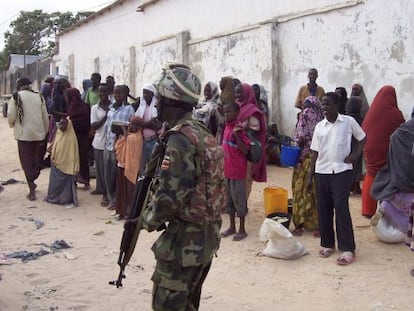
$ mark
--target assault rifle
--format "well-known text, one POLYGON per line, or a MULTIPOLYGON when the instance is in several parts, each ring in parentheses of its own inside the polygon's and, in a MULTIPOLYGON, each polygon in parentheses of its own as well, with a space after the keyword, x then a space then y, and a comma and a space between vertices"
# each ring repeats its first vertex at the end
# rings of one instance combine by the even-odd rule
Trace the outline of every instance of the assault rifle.
POLYGON ((153 191, 157 183, 157 179, 155 175, 157 168, 159 168, 165 152, 165 143, 159 140, 152 153, 151 159, 148 163, 144 175, 139 177, 136 184, 131 212, 125 222, 120 247, 120 252, 118 260, 118 264, 120 267, 120 271, 117 280, 109 281, 109 285, 114 285, 118 288, 123 286, 122 279, 126 278, 124 271, 127 264, 128 264, 133 253, 142 227, 143 215, 144 210, 146 209, 153 191))

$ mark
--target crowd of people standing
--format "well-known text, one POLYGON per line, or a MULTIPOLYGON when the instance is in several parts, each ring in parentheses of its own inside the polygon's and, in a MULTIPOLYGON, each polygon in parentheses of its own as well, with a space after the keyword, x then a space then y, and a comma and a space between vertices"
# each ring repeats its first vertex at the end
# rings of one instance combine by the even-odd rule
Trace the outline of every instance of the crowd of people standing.
MULTIPOLYGON (((90 190, 90 167, 93 166, 96 177, 96 188, 90 192, 94 195, 102 195, 101 205, 117 211, 121 219, 127 215, 129 200, 120 199, 118 205, 116 197, 125 196, 135 183, 132 178, 128 187, 120 191, 123 175, 136 176, 143 173, 153 148, 163 131, 162 123, 157 119, 157 91, 153 84, 146 84, 142 90, 142 96, 132 102, 127 101, 132 98, 126 85, 116 85, 113 76, 108 76, 103 84, 99 73, 93 73, 90 78, 83 81, 83 92, 71 87, 67 77, 59 75, 45 80, 39 98, 30 88, 30 81, 25 78, 19 80, 17 95, 35 97, 41 107, 41 121, 32 121, 36 126, 43 127, 42 131, 37 130, 35 140, 39 150, 36 157, 25 156, 36 152, 19 152, 29 186, 28 199, 35 200, 36 179, 40 168, 45 165, 46 141, 49 145, 49 157, 55 173, 59 161, 70 161, 58 158, 59 150, 53 142, 62 138, 62 130, 67 131, 64 136, 69 136, 73 129, 77 144, 76 148, 78 157, 73 157, 66 181, 74 179, 75 186, 83 184, 83 190, 90 190), (130 160, 125 173, 125 155, 127 136, 138 132, 143 141, 135 142, 138 148, 129 147, 140 163, 134 163, 132 174, 130 160), (136 116, 134 133, 127 129, 132 116, 136 116), (111 125, 115 122, 125 122, 118 130, 111 125), (48 125, 45 130, 46 115, 49 115, 48 125), (28 163, 35 161, 38 165, 28 163), (59 123, 63 119, 70 120, 59 123)), ((246 173, 243 168, 239 174, 245 176, 246 199, 249 195, 252 181, 266 181, 266 163, 280 155, 280 144, 293 142, 302 149, 292 177, 294 235, 301 235, 304 230, 313 232, 315 237, 319 237, 318 203, 315 183, 311 189, 307 189, 306 181, 311 171, 312 153, 311 145, 316 125, 326 117, 322 107, 322 99, 325 95, 325 89, 317 84, 318 71, 314 67, 308 71, 309 83, 300 88, 294 106, 300 109, 297 118, 296 129, 292 139, 280 134, 275 123, 269 124, 269 110, 266 90, 259 84, 249 85, 229 76, 223 77, 218 84, 210 81, 204 85, 204 95, 193 110, 193 117, 203 123, 223 146, 229 145, 237 146, 237 141, 223 138, 227 123, 224 109, 227 104, 237 103, 240 108, 237 119, 244 128, 254 132, 264 148, 262 162, 253 164, 247 160, 246 173)), ((391 86, 383 86, 369 106, 362 84, 353 84, 349 99, 346 87, 338 86, 335 91, 339 114, 352 116, 367 135, 363 152, 353 164, 350 193, 362 194, 362 216, 371 217, 376 213, 377 202, 370 193, 376 174, 386 164, 390 135, 405 121, 398 107, 395 89, 391 86), (382 122, 377 122, 383 115, 388 115, 382 122), (363 180, 362 191, 360 184, 363 180)), ((46 199, 50 202, 76 206, 78 202, 74 191, 69 187, 66 191, 51 189, 46 199)), ((15 130, 20 150, 25 147, 27 138, 21 138, 20 124, 14 121, 22 116, 10 106, 9 119, 15 130)), ((247 211, 247 202, 246 207, 240 212, 243 236, 245 236, 243 218, 247 211)), ((232 224, 230 229, 224 232, 223 237, 236 230, 232 224)), ((356 148, 358 142, 354 137, 351 144, 352 150, 356 148)), ((17 103, 26 101, 19 96, 17 103)), ((129 160, 132 154, 126 153, 129 160)), ((274 163, 281 164, 278 158, 274 163)), ((233 165, 231 160, 226 166, 233 165)))
MULTIPOLYGON (((163 75, 157 83, 144 85, 141 98, 132 98, 128 86, 116 84, 112 76, 107 77, 105 83, 101 83, 101 75, 95 72, 83 84, 85 88, 82 93, 70 85, 67 77, 60 75, 45 81, 40 94, 33 91, 27 78, 19 78, 8 115, 9 125, 13 127, 22 166, 29 187, 28 200, 36 200, 36 181, 49 153, 51 167, 48 191, 44 201, 69 207, 78 207, 77 189, 82 185, 81 189, 95 195, 102 195, 100 205, 114 211, 121 220, 131 213, 132 199, 138 176, 144 174, 155 143, 168 137, 166 153, 160 167, 160 184, 154 195, 152 207, 145 212, 143 227, 151 232, 167 221, 169 225, 153 247, 158 262, 153 278, 156 291, 153 298, 153 308, 159 308, 167 297, 180 297, 180 302, 198 308, 202 285, 221 237, 233 236, 233 241, 240 241, 248 237, 245 224, 252 182, 267 182, 266 157, 269 151, 269 132, 278 135, 277 125, 269 124, 269 110, 265 89, 258 84, 250 85, 230 76, 222 77, 218 85, 209 81, 204 87, 204 97, 199 101, 201 87, 198 79, 184 64, 164 69, 163 75), (189 236, 196 236, 201 239, 208 238, 211 244, 201 245, 196 262, 184 265, 188 257, 175 254, 173 266, 162 257, 163 245, 174 243, 170 238, 180 234, 184 241, 189 236), (203 182, 199 175, 200 171, 215 184, 205 181, 203 187, 211 193, 200 202, 206 202, 205 207, 189 196, 188 188, 200 186, 203 182), (188 292, 165 286, 165 280, 175 279, 188 284, 188 292), (198 168, 200 145, 209 150, 202 163, 212 166, 212 172, 203 171, 204 167, 198 168), (225 211, 229 216, 229 227, 222 232, 220 211, 225 211), (260 144, 260 158, 252 161, 251 152, 256 141, 260 144), (96 189, 90 190, 90 166, 95 167, 96 189), (188 273, 199 277, 198 281, 183 279, 188 273), (177 81, 184 76, 193 80, 177 81), (237 230, 236 216, 241 221, 237 230)), ((412 119, 406 123, 398 107, 395 89, 391 86, 384 86, 378 92, 370 107, 360 84, 354 84, 349 99, 345 87, 339 86, 332 92, 327 92, 316 83, 318 71, 314 67, 308 71, 309 82, 300 88, 294 106, 298 109, 296 129, 292 140, 302 149, 293 171, 292 180, 294 234, 300 236, 305 231, 311 231, 315 237, 320 238, 319 257, 328 258, 338 249, 342 252, 335 262, 339 265, 350 265, 355 259, 356 246, 348 200, 350 193, 361 194, 360 182, 362 181, 362 215, 369 218, 379 213, 392 215, 391 208, 404 213, 406 220, 407 243, 413 248, 414 186, 411 165, 414 154, 412 119), (392 207, 377 208, 377 200, 386 201, 392 207)), ((185 244, 169 249, 174 252, 185 244)))
POLYGON ((388 85, 381 88, 369 106, 363 87, 359 84, 352 85, 351 95, 348 99, 346 88, 339 86, 332 92, 327 92, 315 82, 319 72, 313 67, 308 73, 309 83, 300 88, 295 104, 299 111, 294 140, 301 150, 298 162, 294 168, 292 178, 294 235, 301 236, 304 230, 313 232, 314 237, 320 237, 321 244, 320 257, 326 258, 336 251, 334 229, 336 228, 337 247, 342 253, 337 260, 338 265, 348 265, 355 260, 355 242, 351 217, 349 212, 348 201, 350 193, 361 196, 361 215, 372 219, 371 223, 374 227, 382 215, 387 215, 390 223, 409 236, 408 243, 412 244, 411 227, 407 226, 414 209, 414 192, 413 181, 408 163, 414 156, 410 133, 410 120, 406 123, 397 103, 396 89, 388 85), (390 139, 400 137, 409 137, 404 144, 401 139, 395 141, 396 146, 390 145, 390 139), (400 184, 396 186, 396 176, 400 177, 400 184), (393 191, 386 193, 393 183, 393 191), (377 204, 378 199, 382 201, 382 206, 377 204), (396 164, 401 156, 401 165, 396 164), (398 154, 394 150, 402 150, 398 154), (362 180, 362 191, 360 186, 362 180))

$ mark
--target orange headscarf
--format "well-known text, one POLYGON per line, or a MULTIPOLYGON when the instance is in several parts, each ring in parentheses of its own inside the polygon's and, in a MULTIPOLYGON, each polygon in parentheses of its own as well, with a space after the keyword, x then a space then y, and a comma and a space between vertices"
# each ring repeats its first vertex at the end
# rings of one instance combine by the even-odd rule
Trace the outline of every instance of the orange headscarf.
MULTIPOLYGON (((140 128, 136 133, 128 132, 127 140, 125 158, 125 176, 131 183, 135 184, 138 176, 139 169, 141 165, 141 161, 143 144, 143 138, 142 131, 140 128)), ((138 127, 143 123, 143 119, 137 116, 133 116, 130 121, 130 126, 134 125, 138 127)))

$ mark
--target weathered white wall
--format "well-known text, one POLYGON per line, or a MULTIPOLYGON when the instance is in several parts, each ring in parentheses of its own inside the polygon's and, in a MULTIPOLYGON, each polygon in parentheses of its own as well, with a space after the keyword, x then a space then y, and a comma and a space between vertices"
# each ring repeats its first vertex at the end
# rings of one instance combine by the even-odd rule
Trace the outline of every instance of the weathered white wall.
MULTIPOLYGON (((319 78, 317 82, 328 91, 332 91, 338 86, 345 86, 349 93, 353 83, 358 82, 363 85, 370 104, 377 91, 384 85, 389 84, 395 87, 400 108, 403 112, 405 117, 409 118, 414 102, 414 70, 413 66, 414 44, 413 21, 414 7, 410 5, 411 1, 394 1, 390 0, 380 1, 370 0, 361 5, 328 13, 318 14, 278 24, 278 38, 281 43, 279 47, 280 63, 279 77, 280 85, 280 102, 283 120, 294 120, 297 112, 293 105, 299 86, 307 83, 307 69, 315 66, 319 71, 319 78)), ((284 123, 282 127, 290 133, 294 131, 294 122, 284 123)))
POLYGON ((297 110, 292 107, 298 88, 306 82, 307 71, 311 66, 319 69, 318 83, 331 91, 337 86, 343 86, 349 90, 353 82, 360 82, 364 86, 369 102, 383 84, 390 84, 396 87, 400 106, 407 118, 413 103, 412 53, 414 46, 414 37, 411 17, 414 12, 409 0, 373 0, 357 1, 320 0, 312 1, 305 0, 287 1, 261 0, 254 3, 249 0, 161 0, 147 7, 140 13, 135 11, 140 1, 129 0, 76 29, 60 36, 60 50, 55 59, 61 73, 69 73, 69 55, 74 54, 74 85, 80 88, 82 80, 95 71, 94 60, 98 57, 102 76, 113 75, 118 83, 129 84, 131 74, 136 74, 135 86, 138 91, 144 83, 153 81, 159 74, 161 65, 167 61, 185 61, 198 73, 203 83, 210 81, 218 82, 221 76, 232 75, 248 83, 259 83, 266 86, 272 106, 272 118, 279 123, 281 129, 288 134, 293 134, 297 110), (136 72, 130 74, 130 47, 136 47, 136 72), (182 48, 182 41, 186 39, 185 31, 189 34, 188 50, 182 48))
MULTIPOLYGON (((161 0, 154 5, 146 7, 143 12, 136 12, 137 7, 141 1, 129 0, 78 28, 61 36, 59 54, 55 59, 61 73, 69 73, 68 58, 70 54, 75 53, 75 77, 74 84, 80 86, 83 78, 88 78, 95 68, 93 60, 99 56, 101 72, 103 76, 113 74, 120 82, 127 83, 128 79, 122 80, 129 75, 118 73, 124 69, 127 69, 128 55, 126 51, 130 46, 135 46, 137 50, 137 60, 140 60, 140 51, 144 53, 148 42, 157 41, 167 36, 173 36, 183 31, 189 30, 191 39, 198 39, 205 38, 268 20, 276 16, 288 14, 292 12, 303 11, 316 6, 328 5, 339 1, 335 0, 315 0, 310 4, 308 0, 283 1, 263 0, 253 6, 251 0, 229 0, 225 1, 215 0, 210 1, 196 0, 161 0)), ((170 57, 164 57, 163 53, 154 55, 148 54, 154 62, 158 56, 172 61, 171 57, 177 56, 169 50, 165 52, 170 57)), ((138 77, 137 83, 143 82, 138 77)), ((237 58, 232 62, 237 63, 237 58)))
POLYGON ((99 62, 100 72, 103 78, 108 75, 114 75, 116 81, 122 84, 128 84, 129 78, 129 47, 136 45, 135 31, 132 23, 137 16, 135 1, 127 1, 126 5, 122 5, 104 15, 100 16, 76 29, 65 34, 59 39, 59 53, 56 58, 57 60, 56 64, 59 68, 59 72, 65 74, 69 74, 69 67, 68 58, 70 54, 74 53, 75 69, 74 67, 75 76, 71 82, 77 87, 81 87, 83 79, 90 77, 91 73, 95 72, 95 68, 94 59, 99 57, 99 62))
POLYGON ((268 24, 251 30, 197 43, 189 45, 189 51, 191 66, 202 81, 206 82, 210 81, 218 83, 221 77, 231 75, 238 78, 242 81, 251 84, 257 83, 264 85, 269 92, 269 98, 272 98, 272 85, 273 81, 272 70, 272 49, 271 34, 272 30, 268 24))

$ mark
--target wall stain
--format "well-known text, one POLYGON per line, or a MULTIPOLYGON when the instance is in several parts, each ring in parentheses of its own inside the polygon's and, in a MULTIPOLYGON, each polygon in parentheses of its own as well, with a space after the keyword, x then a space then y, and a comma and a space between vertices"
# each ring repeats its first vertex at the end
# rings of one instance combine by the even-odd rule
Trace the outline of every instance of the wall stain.
POLYGON ((259 81, 263 84, 268 83, 266 82, 272 81, 273 72, 272 68, 270 68, 261 71, 261 81, 259 81))
POLYGON ((405 46, 403 41, 401 40, 395 42, 394 43, 391 48, 390 60, 393 59, 400 63, 402 63, 406 54, 405 51, 405 46))
POLYGON ((406 93, 410 94, 410 98, 414 97, 414 87, 413 89, 414 83, 414 78, 410 77, 408 78, 402 79, 400 86, 400 92, 402 93, 406 93))
POLYGON ((203 57, 203 55, 201 51, 197 51, 194 53, 192 53, 192 57, 191 57, 193 62, 201 62, 203 57))

